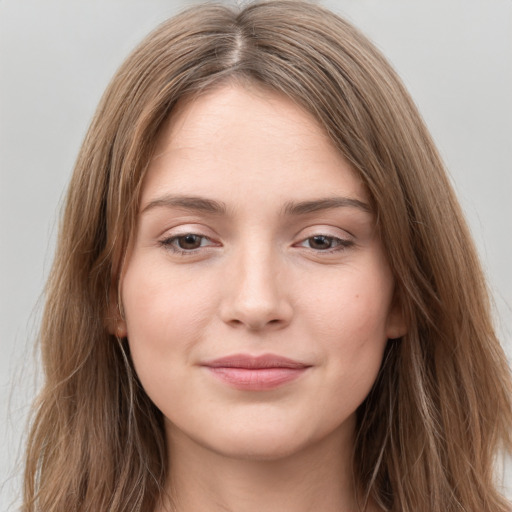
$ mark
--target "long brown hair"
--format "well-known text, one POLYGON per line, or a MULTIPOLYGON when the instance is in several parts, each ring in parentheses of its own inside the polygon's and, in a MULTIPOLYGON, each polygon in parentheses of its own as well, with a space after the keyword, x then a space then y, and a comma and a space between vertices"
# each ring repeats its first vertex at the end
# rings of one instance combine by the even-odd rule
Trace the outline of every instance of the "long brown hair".
POLYGON ((379 229, 396 282, 397 296, 408 322, 408 334, 401 339, 389 341, 382 368, 374 388, 359 409, 354 459, 354 479, 360 494, 361 510, 368 498, 388 512, 504 512, 508 505, 495 486, 494 462, 499 449, 511 448, 511 380, 506 360, 492 327, 487 289, 474 246, 437 151, 415 107, 393 70, 372 44, 346 21, 320 7, 302 1, 253 2, 241 10, 210 4, 192 8, 163 24, 147 37, 120 68, 103 97, 79 155, 67 198, 54 265, 46 289, 46 305, 40 336, 46 382, 36 404, 28 446, 23 511, 152 511, 160 499, 167 470, 162 416, 143 391, 133 370, 126 342, 111 334, 114 303, 123 257, 136 220, 140 187, 161 125, 178 101, 227 80, 248 80, 285 94, 314 115, 365 183, 377 214, 379 229))

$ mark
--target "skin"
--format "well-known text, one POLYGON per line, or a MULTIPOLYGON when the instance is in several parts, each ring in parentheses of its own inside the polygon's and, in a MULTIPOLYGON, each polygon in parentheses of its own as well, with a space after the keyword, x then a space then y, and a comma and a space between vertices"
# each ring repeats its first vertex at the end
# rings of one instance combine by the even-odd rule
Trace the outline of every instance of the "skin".
POLYGON ((122 275, 120 290, 126 319, 119 321, 118 334, 128 337, 135 368, 145 390, 164 415, 170 465, 168 485, 178 511, 276 511, 299 512, 316 509, 326 512, 356 511, 350 465, 355 427, 355 413, 376 379, 387 340, 404 334, 405 326, 393 299, 394 285, 363 184, 314 119, 284 96, 264 89, 232 84, 224 85, 178 107, 162 131, 143 185, 139 220, 122 275), (203 362, 239 353, 254 355, 277 354, 309 365, 297 379, 269 390, 241 390, 216 377, 203 362), (289 205, 342 197, 341 204, 309 211, 289 205), (208 211, 188 197, 210 200, 223 205, 222 211, 208 211))

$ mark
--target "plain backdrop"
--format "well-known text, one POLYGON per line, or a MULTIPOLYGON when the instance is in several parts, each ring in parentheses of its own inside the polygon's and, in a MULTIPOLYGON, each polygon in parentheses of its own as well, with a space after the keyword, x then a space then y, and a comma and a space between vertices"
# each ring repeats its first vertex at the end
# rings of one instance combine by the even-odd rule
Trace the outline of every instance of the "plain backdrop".
MULTIPOLYGON (((40 296, 52 259, 59 208, 79 147, 98 101, 111 76, 132 47, 157 24, 184 7, 198 2, 151 0, 0 0, 0 329, 0 511, 15 510, 20 484, 20 456, 27 414, 38 382, 32 345, 40 313, 40 296)), ((321 2, 349 19, 367 34, 393 63, 419 107, 444 158, 475 237, 494 294, 498 329, 510 358, 512 349, 512 0, 333 0, 321 2)), ((506 465, 505 486, 512 497, 511 464, 506 465)))

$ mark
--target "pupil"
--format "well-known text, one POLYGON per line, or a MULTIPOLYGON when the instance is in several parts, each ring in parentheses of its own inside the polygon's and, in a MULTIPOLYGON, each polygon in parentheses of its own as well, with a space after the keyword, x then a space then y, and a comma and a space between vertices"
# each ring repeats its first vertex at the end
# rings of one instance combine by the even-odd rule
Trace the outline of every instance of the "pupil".
POLYGON ((329 238, 324 236, 314 236, 313 238, 312 236, 312 241, 311 245, 313 248, 322 249, 326 249, 330 248, 331 243, 329 238))
POLYGON ((201 242, 200 237, 196 235, 191 234, 180 237, 178 241, 181 249, 195 249, 199 247, 201 242))

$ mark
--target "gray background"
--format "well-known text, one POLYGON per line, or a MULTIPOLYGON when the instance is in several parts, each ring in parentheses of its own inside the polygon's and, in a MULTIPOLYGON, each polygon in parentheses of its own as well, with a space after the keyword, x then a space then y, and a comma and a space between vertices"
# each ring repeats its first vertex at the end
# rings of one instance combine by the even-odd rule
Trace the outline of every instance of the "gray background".
MULTIPOLYGON (((191 2, 166 0, 0 0, 0 349, 0 511, 14 510, 20 471, 19 462, 27 412, 38 382, 32 347, 41 305, 39 300, 52 257, 59 208, 76 154, 96 105, 110 77, 132 47, 157 24, 191 2)), ((512 172, 512 0, 329 0, 322 3, 349 18, 368 35, 387 56, 403 78, 431 130, 447 166, 470 224, 495 296, 497 325, 509 358, 512 354, 512 172)), ((505 464, 507 494, 512 497, 512 464, 505 464)))

